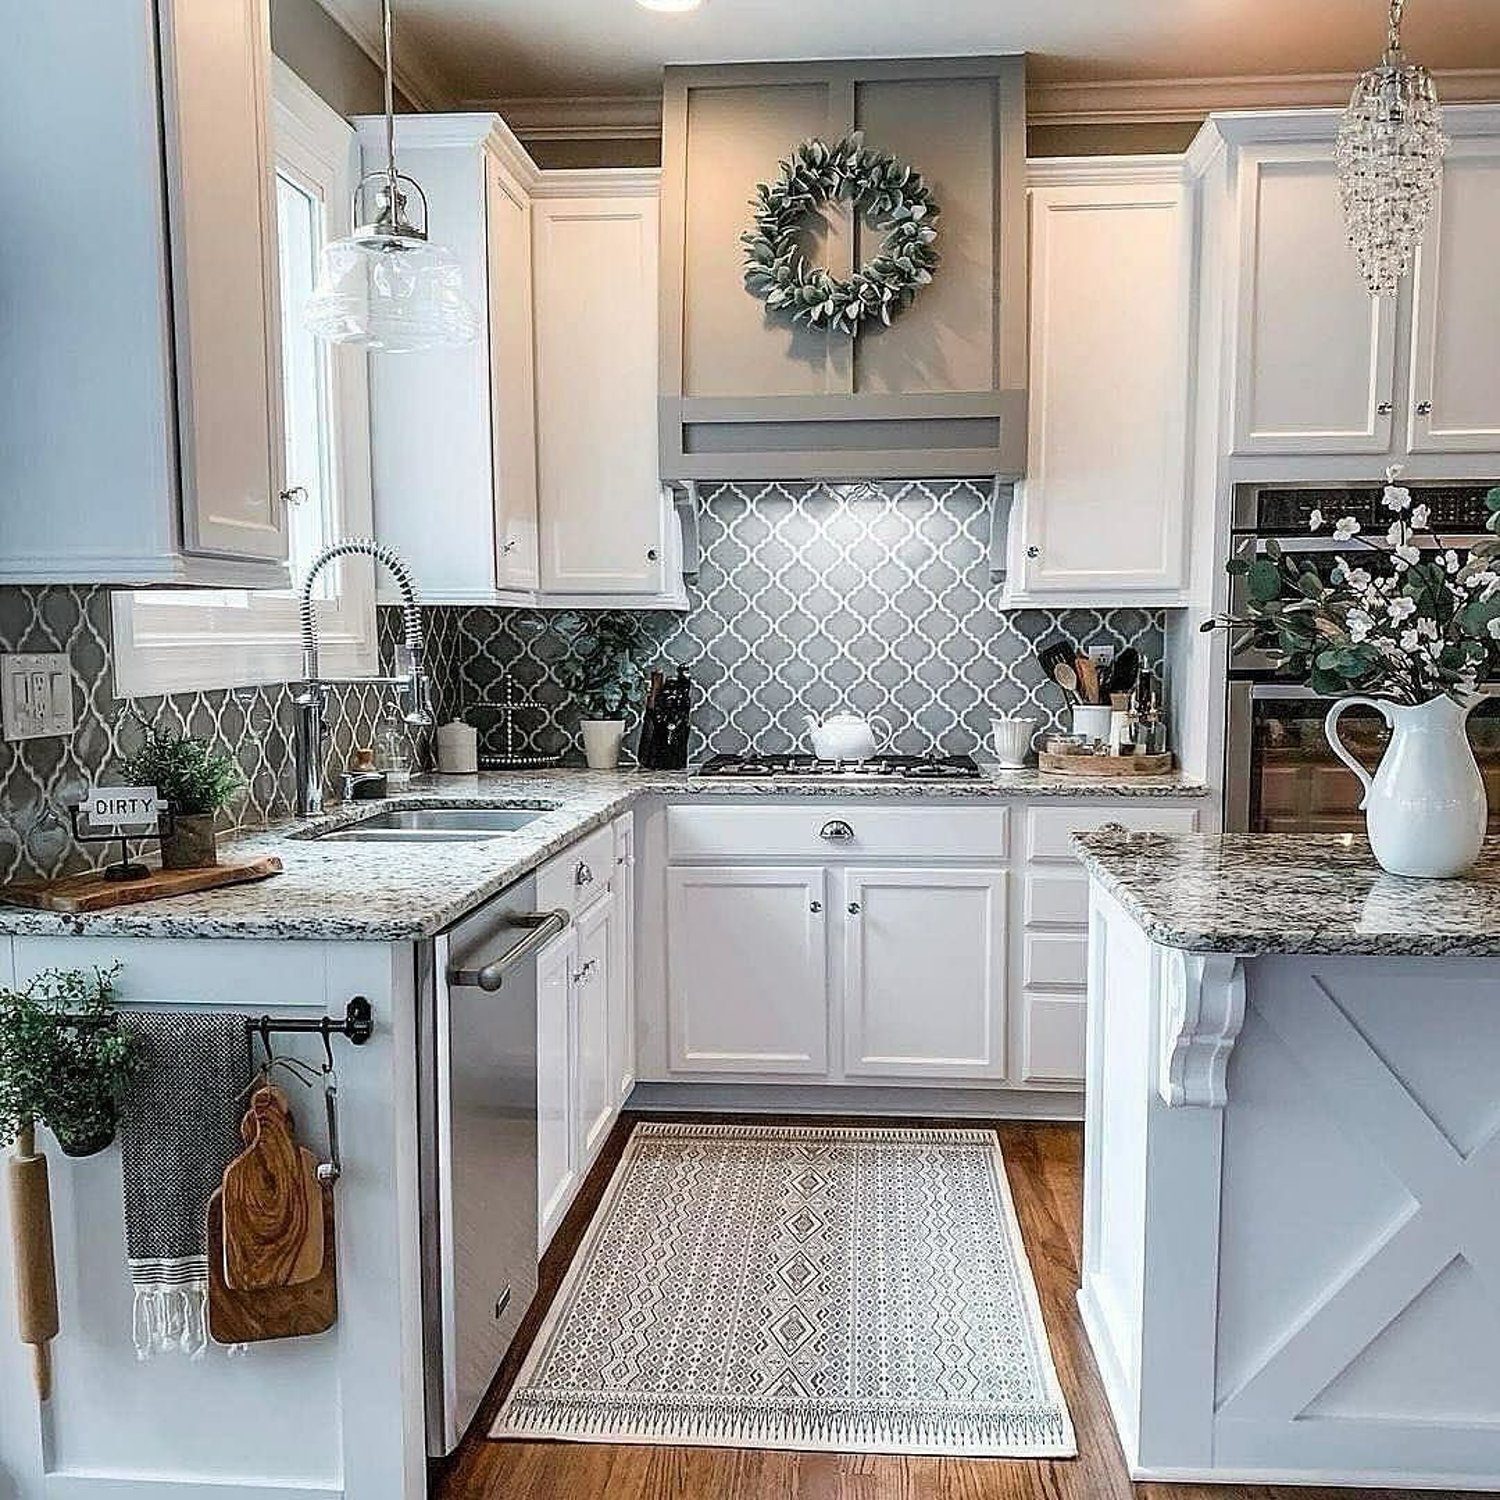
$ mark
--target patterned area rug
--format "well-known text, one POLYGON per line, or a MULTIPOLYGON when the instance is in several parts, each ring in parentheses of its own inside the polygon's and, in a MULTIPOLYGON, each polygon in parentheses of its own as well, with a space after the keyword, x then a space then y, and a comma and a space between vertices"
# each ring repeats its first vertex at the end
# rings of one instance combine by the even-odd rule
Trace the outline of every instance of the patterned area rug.
POLYGON ((637 1126, 607 1193, 493 1430, 493 1437, 968 1456, 1071 1456, 1077 1452, 993 1131, 644 1124, 637 1126))

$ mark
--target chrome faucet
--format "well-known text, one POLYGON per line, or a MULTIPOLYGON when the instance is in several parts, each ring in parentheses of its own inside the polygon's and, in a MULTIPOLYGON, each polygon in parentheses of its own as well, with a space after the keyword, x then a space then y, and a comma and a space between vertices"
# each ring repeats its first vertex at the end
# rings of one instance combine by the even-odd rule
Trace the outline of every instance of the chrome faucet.
POLYGON ((434 723, 429 680, 424 671, 424 647, 421 614, 410 569, 395 551, 368 538, 351 538, 332 543, 310 565, 299 592, 299 618, 303 664, 303 687, 294 699, 295 715, 294 745, 297 812, 305 817, 322 811, 328 687, 342 681, 399 685, 403 718, 408 725, 426 728, 434 723), (355 679, 325 679, 319 675, 318 645, 312 591, 317 576, 330 562, 348 555, 366 555, 385 566, 394 578, 401 597, 403 640, 397 657, 398 675, 355 679))

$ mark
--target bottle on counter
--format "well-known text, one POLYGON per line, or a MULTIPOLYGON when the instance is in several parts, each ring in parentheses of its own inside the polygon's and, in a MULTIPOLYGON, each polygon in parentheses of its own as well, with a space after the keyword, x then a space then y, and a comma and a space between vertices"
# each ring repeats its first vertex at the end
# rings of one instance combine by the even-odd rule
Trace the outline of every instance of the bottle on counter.
POLYGON ((412 776, 411 753, 407 727, 399 716, 392 709, 382 719, 377 732, 375 750, 376 767, 385 775, 388 790, 392 791, 406 787, 412 776))

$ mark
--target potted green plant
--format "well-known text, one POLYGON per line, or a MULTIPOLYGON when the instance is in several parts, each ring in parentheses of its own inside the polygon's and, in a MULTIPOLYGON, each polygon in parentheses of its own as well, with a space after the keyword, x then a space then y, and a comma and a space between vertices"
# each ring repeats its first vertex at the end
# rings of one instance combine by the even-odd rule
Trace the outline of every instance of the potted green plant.
POLYGON ((105 1149, 114 1140, 121 1098, 140 1065, 139 1049, 130 1035, 120 1030, 112 997, 118 968, 43 972, 21 988, 0 988, 0 1141, 11 1145, 39 1122, 48 1125, 66 1154, 81 1158, 105 1149))
POLYGON ((244 783, 238 763, 227 753, 211 751, 202 740, 164 730, 153 730, 139 750, 127 760, 121 771, 128 785, 153 786, 172 812, 171 828, 161 839, 161 864, 165 869, 190 869, 216 864, 215 815, 230 802, 244 783))
POLYGON ((574 658, 565 671, 565 683, 578 702, 586 762, 591 769, 613 769, 618 765, 627 714, 643 695, 644 673, 635 656, 643 638, 642 624, 636 615, 606 611, 581 623, 574 639, 574 658))

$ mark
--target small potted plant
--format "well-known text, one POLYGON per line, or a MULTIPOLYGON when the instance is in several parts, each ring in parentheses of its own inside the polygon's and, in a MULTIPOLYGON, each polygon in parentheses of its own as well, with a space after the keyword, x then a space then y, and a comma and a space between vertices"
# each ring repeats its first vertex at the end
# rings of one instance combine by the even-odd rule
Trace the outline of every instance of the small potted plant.
POLYGON ((144 745, 124 764, 123 775, 129 785, 153 786, 172 812, 171 830, 162 836, 160 846, 163 869, 194 869, 217 863, 215 815, 231 801, 244 782, 237 762, 227 753, 211 751, 202 740, 164 730, 151 731, 144 745))
POLYGON ((132 1037, 119 1029, 111 994, 117 969, 43 972, 21 989, 0 988, 0 1141, 10 1145, 37 1123, 48 1125, 66 1155, 83 1158, 103 1150, 114 1140, 121 1098, 140 1066, 139 1051, 132 1037))
POLYGON ((565 673, 566 686, 578 701, 586 760, 590 769, 614 769, 618 763, 628 713, 642 695, 644 674, 634 655, 642 640, 642 626, 637 616, 606 611, 584 623, 575 639, 575 657, 565 673))

